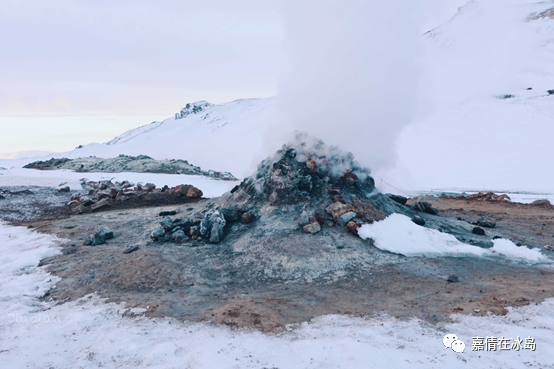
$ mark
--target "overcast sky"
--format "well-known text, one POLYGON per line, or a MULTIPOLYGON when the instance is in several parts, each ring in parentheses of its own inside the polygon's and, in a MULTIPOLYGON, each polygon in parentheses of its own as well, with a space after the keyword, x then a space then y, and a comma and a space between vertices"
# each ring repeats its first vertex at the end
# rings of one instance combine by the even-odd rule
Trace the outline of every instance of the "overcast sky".
MULTIPOLYGON (((281 66, 286 57, 283 45, 287 37, 287 14, 279 0, 223 0, 182 1, 107 0, 83 1, 73 0, 23 1, 8 0, 3 2, 0 14, 0 128, 0 153, 27 150, 44 150, 63 151, 72 149, 77 145, 96 141, 104 142, 130 128, 169 117, 188 102, 202 100, 219 103, 247 97, 268 97, 276 94, 281 66)), ((461 0, 421 0, 428 14, 423 27, 431 26, 450 15, 461 0)), ((319 1, 304 1, 318 7, 319 1)))

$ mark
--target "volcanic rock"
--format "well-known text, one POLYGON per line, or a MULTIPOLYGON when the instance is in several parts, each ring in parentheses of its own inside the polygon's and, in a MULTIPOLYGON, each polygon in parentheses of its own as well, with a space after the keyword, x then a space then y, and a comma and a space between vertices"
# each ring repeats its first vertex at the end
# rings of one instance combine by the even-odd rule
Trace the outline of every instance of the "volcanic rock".
POLYGON ((495 228, 496 224, 497 223, 488 218, 484 216, 481 216, 477 221, 477 225, 487 228, 495 228))
POLYGON ((421 226, 425 226, 426 222, 425 221, 422 217, 416 215, 412 218, 412 222, 416 224, 421 226))
POLYGON ((344 226, 349 222, 355 218, 356 218, 357 214, 354 212, 349 212, 340 216, 339 220, 338 221, 339 225, 344 226))
POLYGON ((405 205, 407 202, 408 200, 409 199, 403 196, 387 193, 386 195, 394 201, 402 205, 405 205))
POLYGON ((172 234, 172 241, 175 243, 181 243, 188 240, 188 238, 183 230, 179 229, 172 234))
POLYGON ((244 224, 250 224, 253 220, 253 216, 250 212, 246 212, 241 215, 241 223, 244 224))
POLYGON ((160 242, 164 240, 165 236, 165 230, 161 227, 160 227, 156 229, 151 233, 150 238, 155 241, 160 242))
POLYGON ((472 229, 472 233, 478 235, 485 235, 485 231, 480 227, 475 227, 472 229))
POLYGON ((411 207, 413 210, 433 215, 437 215, 438 214, 438 210, 434 208, 433 208, 431 204, 427 202, 414 202, 411 207))
POLYGON ((221 209, 220 211, 223 215, 226 221, 229 222, 235 222, 239 220, 240 219, 239 212, 235 209, 221 209))
POLYGON ((319 223, 318 222, 314 220, 314 221, 308 224, 303 227, 303 231, 306 233, 314 234, 319 232, 321 231, 321 227, 319 223))
POLYGON ((108 227, 104 226, 100 226, 98 230, 98 234, 106 240, 115 238, 114 237, 114 233, 108 227))
POLYGON ((357 213, 355 212, 357 212, 356 208, 355 208, 351 205, 344 204, 340 202, 334 202, 325 209, 325 211, 331 215, 335 221, 339 221, 340 217, 345 214, 351 212, 357 213))
POLYGON ((69 186, 65 186, 60 188, 59 187, 58 192, 63 193, 65 193, 70 192, 70 188, 69 186))

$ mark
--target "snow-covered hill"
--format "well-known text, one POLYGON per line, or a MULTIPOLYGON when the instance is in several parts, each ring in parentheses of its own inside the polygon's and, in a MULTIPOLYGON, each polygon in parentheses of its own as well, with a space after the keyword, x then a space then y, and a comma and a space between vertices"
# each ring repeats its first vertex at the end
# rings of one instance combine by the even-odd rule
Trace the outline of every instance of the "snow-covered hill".
MULTIPOLYGON (((221 171, 228 171, 241 178, 251 173, 260 159, 266 153, 263 148, 267 130, 275 123, 274 98, 266 99, 242 99, 219 105, 202 101, 188 104, 174 116, 161 122, 156 122, 130 130, 104 144, 94 143, 85 145, 68 153, 61 153, 49 156, 74 158, 92 156, 108 158, 120 155, 147 155, 157 159, 183 159, 201 167, 221 171)), ((4 162, 3 167, 10 167, 9 163, 4 162)), ((13 165, 22 165, 19 161, 13 165)))
MULTIPOLYGON (((554 19, 540 13, 554 7, 554 2, 537 2, 529 0, 470 1, 450 20, 421 36, 421 84, 417 100, 419 109, 404 132, 399 132, 397 167, 374 174, 377 184, 387 191, 395 191, 387 182, 403 190, 457 189, 554 192, 554 174, 549 168, 554 158, 554 94, 547 92, 554 89, 554 19)), ((120 154, 150 156, 156 159, 184 159, 195 165, 220 171, 229 171, 239 178, 250 175, 259 161, 278 147, 268 147, 277 143, 271 137, 280 130, 277 98, 263 99, 246 99, 218 105, 204 101, 188 104, 173 117, 128 131, 104 144, 90 144, 71 152, 57 155, 73 158, 87 156, 114 157, 120 154)), ((336 133, 349 135, 358 140, 373 134, 367 126, 356 132, 344 132, 337 126, 336 133)), ((371 168, 373 164, 360 157, 360 163, 371 168)), ((0 160, 0 166, 9 167, 9 163, 0 160)), ((317 137, 319 132, 309 132, 317 137)))

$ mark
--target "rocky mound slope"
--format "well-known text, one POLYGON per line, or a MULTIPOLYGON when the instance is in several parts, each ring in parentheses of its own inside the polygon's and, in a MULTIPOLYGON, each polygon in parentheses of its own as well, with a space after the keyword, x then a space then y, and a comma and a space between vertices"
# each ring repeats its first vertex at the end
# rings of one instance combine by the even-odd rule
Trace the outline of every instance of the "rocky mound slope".
POLYGON ((54 158, 44 161, 38 161, 25 165, 23 168, 44 170, 65 169, 74 170, 78 172, 99 172, 116 173, 125 172, 148 173, 180 174, 205 176, 223 180, 237 180, 230 172, 219 172, 211 170, 206 171, 197 166, 191 164, 185 160, 157 160, 145 155, 134 156, 120 155, 118 157, 112 158, 85 157, 73 159, 65 158, 54 158))

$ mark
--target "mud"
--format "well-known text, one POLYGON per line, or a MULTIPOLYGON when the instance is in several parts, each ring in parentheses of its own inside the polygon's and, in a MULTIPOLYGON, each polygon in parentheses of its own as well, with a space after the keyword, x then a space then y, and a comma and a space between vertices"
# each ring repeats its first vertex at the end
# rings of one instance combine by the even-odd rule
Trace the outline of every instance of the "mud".
MULTIPOLYGON (((186 246, 167 243, 152 243, 148 237, 148 229, 156 226, 153 220, 161 210, 178 210, 180 216, 193 215, 209 206, 215 200, 204 200, 197 204, 107 211, 102 213, 81 215, 59 220, 34 222, 37 231, 55 234, 68 239, 62 255, 42 261, 51 273, 62 278, 44 299, 64 303, 95 292, 109 301, 126 302, 128 307, 142 307, 147 309, 146 315, 153 317, 167 316, 194 321, 207 321, 239 328, 253 328, 271 332, 281 331, 289 324, 299 323, 324 314, 344 314, 356 316, 368 316, 384 313, 401 318, 417 317, 432 323, 448 321, 452 313, 477 315, 506 313, 506 307, 539 302, 554 295, 554 271, 550 264, 532 266, 504 259, 454 258, 409 258, 384 252, 373 247, 371 243, 346 233, 333 244, 325 245, 314 243, 317 237, 294 230, 271 245, 272 254, 263 249, 248 255, 231 246, 233 229, 228 229, 227 243, 215 244, 192 243, 186 246), (267 260, 287 253, 287 246, 296 245, 305 241, 307 254, 317 256, 308 263, 319 261, 317 268, 293 267, 299 261, 283 259, 281 270, 267 260), (83 237, 93 232, 100 223, 114 230, 116 238, 98 246, 82 246, 83 237), (139 246, 138 250, 129 254, 122 253, 128 246, 139 246), (455 274, 460 280, 456 283, 447 282, 448 276, 455 274), (287 237, 296 241, 287 244, 287 237), (323 273, 309 273, 316 269, 323 273)), ((545 216, 553 216, 552 210, 545 214, 537 209, 526 214, 512 231, 520 234, 532 231, 537 220, 545 216)), ((475 217, 474 209, 463 211, 457 202, 454 216, 475 217)), ((448 214, 448 202, 442 201, 440 207, 442 216, 448 214)), ((491 217, 499 210, 493 205, 490 213, 482 209, 483 214, 491 217)), ((255 224, 242 226, 255 228, 255 224)))

